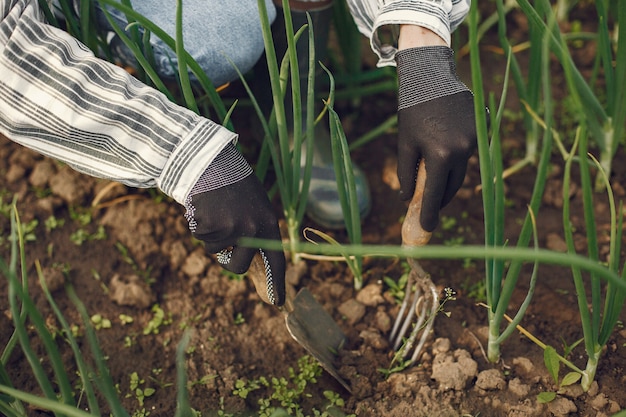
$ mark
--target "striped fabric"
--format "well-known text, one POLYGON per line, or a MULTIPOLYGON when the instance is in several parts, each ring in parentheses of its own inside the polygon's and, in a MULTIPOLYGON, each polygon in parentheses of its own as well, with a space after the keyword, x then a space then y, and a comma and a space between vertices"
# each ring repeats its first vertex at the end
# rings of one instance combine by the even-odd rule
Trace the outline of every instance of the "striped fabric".
POLYGON ((236 135, 225 128, 169 101, 166 97, 154 89, 143 85, 121 68, 94 57, 90 51, 66 33, 44 24, 36 0, 0 0, 0 133, 13 140, 48 156, 64 161, 80 172, 137 187, 157 187, 182 204, 193 186, 209 164, 226 145, 236 140, 236 135))
POLYGON ((456 29, 468 14, 471 0, 347 0, 351 13, 360 32, 370 39, 371 48, 379 57, 378 66, 396 66, 394 59, 397 51, 396 46, 390 43, 383 43, 379 31, 386 30, 397 33, 397 26, 401 24, 413 24, 428 28, 440 36, 450 47, 451 39, 450 34, 456 29))
MULTIPOLYGON (((0 0, 0 134, 50 157, 66 162, 77 170, 97 177, 110 179, 135 187, 157 187, 182 204, 206 168, 228 143, 234 143, 238 136, 221 126, 169 101, 164 95, 142 84, 122 69, 97 58, 84 46, 66 33, 44 24, 37 0, 0 0)), ((380 28, 406 23, 418 24, 430 28, 449 42, 451 32, 464 18, 469 8, 469 0, 348 0, 350 9, 361 32, 371 39, 372 49, 380 56, 379 65, 394 65, 395 46, 381 43, 378 33, 380 28)))

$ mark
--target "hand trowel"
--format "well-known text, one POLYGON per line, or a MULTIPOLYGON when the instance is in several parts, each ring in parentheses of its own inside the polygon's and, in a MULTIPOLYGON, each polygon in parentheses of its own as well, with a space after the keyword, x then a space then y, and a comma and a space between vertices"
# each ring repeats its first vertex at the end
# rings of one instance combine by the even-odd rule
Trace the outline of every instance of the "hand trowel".
MULTIPOLYGON (((287 328, 290 334, 295 341, 306 349, 308 353, 318 360, 324 369, 332 376, 347 390, 351 392, 350 386, 339 374, 333 363, 336 354, 346 341, 346 336, 334 320, 323 308, 306 288, 302 288, 297 294, 294 299, 288 290, 284 307, 278 307, 284 315, 287 328)), ((258 294, 265 303, 271 304, 267 292, 267 285, 264 262, 261 256, 258 252, 253 259, 248 273, 254 284, 258 294)))

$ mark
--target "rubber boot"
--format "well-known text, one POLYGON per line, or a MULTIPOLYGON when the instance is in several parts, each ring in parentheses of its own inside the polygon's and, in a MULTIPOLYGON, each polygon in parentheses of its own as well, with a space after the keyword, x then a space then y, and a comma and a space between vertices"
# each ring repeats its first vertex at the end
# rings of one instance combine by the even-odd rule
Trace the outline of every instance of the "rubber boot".
MULTIPOLYGON (((337 182, 333 165, 330 136, 327 123, 321 122, 316 126, 314 147, 313 164, 306 211, 307 216, 324 228, 335 229, 345 229, 344 218, 337 189, 337 182)), ((294 32, 307 23, 307 12, 311 18, 314 31, 314 39, 316 70, 315 87, 319 86, 322 79, 328 76, 317 63, 327 58, 328 39, 332 17, 332 0, 290 0, 290 6, 294 32)), ((307 82, 309 67, 308 35, 305 31, 297 42, 297 53, 300 77, 300 88, 302 100, 302 108, 306 109, 307 82)), ((366 177, 362 170, 353 164, 359 210, 362 219, 369 213, 371 205, 370 192, 366 177)), ((278 59, 281 60, 287 49, 283 11, 280 0, 274 0, 277 10, 276 20, 272 26, 272 34, 278 59)), ((287 93, 285 100, 286 109, 291 109, 291 94, 287 93)), ((286 111, 290 127, 293 126, 291 111, 286 111)), ((303 115, 303 126, 306 126, 306 115, 303 115)), ((316 116, 321 109, 321 103, 316 110, 316 116)))

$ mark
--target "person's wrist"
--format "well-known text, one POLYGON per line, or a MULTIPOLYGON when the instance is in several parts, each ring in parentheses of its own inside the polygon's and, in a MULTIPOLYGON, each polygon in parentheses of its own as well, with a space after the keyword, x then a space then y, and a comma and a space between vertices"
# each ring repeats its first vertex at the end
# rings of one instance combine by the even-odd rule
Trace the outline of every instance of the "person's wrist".
POLYGON ((399 51, 410 48, 426 46, 447 46, 446 41, 434 32, 424 27, 417 25, 405 24, 400 26, 400 29, 398 41, 398 49, 399 51))

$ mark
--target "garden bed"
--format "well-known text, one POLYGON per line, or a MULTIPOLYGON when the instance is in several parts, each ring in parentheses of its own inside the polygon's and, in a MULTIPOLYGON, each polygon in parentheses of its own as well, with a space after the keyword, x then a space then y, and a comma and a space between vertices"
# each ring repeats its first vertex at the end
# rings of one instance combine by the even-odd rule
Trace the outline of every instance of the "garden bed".
MULTIPOLYGON (((132 189, 84 176, 0 137, 0 175, 3 179, 2 201, 3 215, 15 193, 22 224, 33 225, 26 247, 26 266, 29 272, 31 294, 52 330, 59 326, 37 283, 34 262, 38 259, 57 302, 87 351, 81 319, 61 285, 68 279, 91 315, 99 315, 97 334, 126 410, 137 415, 170 416, 175 413, 176 387, 175 351, 185 332, 191 330, 186 359, 191 406, 204 416, 256 413, 259 400, 279 391, 263 386, 262 378, 290 378, 290 367, 298 373, 299 360, 307 353, 287 334, 282 313, 260 301, 250 280, 226 274, 189 234, 181 206, 154 192, 132 189)), ((387 278, 398 281, 404 272, 402 259, 365 258, 364 290, 355 292, 352 273, 342 262, 309 261, 290 267, 289 284, 296 288, 307 287, 347 334, 349 340, 336 365, 353 388, 350 394, 325 372, 296 401, 306 416, 334 402, 333 413, 366 416, 534 416, 557 415, 609 416, 625 407, 626 331, 619 325, 602 356, 594 385, 586 394, 576 384, 564 389, 553 402, 539 404, 537 394, 558 389, 543 363, 543 350, 522 334, 515 334, 503 344, 501 362, 493 364, 486 361, 487 310, 478 303, 484 300, 484 263, 480 260, 421 260, 440 290, 451 287, 457 294, 444 308, 448 315, 439 314, 425 353, 417 366, 387 376, 393 354, 387 342, 390 326, 399 308, 387 278)), ((537 338, 561 352, 582 337, 577 301, 570 269, 541 264, 535 295, 521 325, 537 338)), ((363 225, 363 243, 400 245, 401 220, 407 208, 398 198, 394 182, 395 134, 390 132, 354 152, 354 160, 368 173, 374 205, 363 225)), ((466 182, 453 202, 442 211, 442 221, 433 238, 432 245, 483 244, 483 215, 478 158, 471 158, 466 182)), ((540 246, 555 250, 564 249, 562 226, 562 158, 556 154, 537 222, 540 246)), ((337 106, 349 138, 361 135, 393 113, 396 97, 389 93, 364 102, 359 109, 337 106)), ((506 180, 507 211, 507 236, 515 243, 533 186, 535 169, 530 165, 506 180)), ((23 355, 16 348, 7 365, 11 380, 18 389, 40 393, 23 355)), ((507 167, 523 154, 524 137, 513 119, 503 140, 507 167)), ((13 328, 5 279, 0 284, 0 346, 5 346, 13 328)), ((503 73, 504 59, 496 53, 485 52, 485 78, 493 90, 498 91, 497 76, 503 73)), ((233 115, 246 153, 254 154, 253 132, 246 127, 251 117, 244 108, 233 115)), ((585 238, 579 193, 572 193, 574 236, 583 249, 585 238)), ((617 163, 611 178, 617 200, 625 198, 626 168, 617 163)), ((532 265, 524 269, 510 309, 513 315, 526 293, 532 265)), ((8 260, 10 222, 0 215, 0 254, 8 260)), ((608 230, 608 205, 599 195, 595 209, 599 230, 608 230)), ((584 366, 582 343, 567 356, 579 366, 584 366)), ((59 336, 71 376, 74 372, 71 352, 59 336)), ((42 347, 32 331, 34 350, 43 355, 42 347)), ((339 242, 348 239, 340 231, 332 234, 339 242)), ((236 85, 224 94, 234 96, 240 92, 236 85)), ((602 251, 608 252, 608 242, 601 235, 602 251)), ((466 64, 461 63, 461 76, 467 80, 466 64)), ((315 366, 302 362, 303 372, 315 366)), ((33 408, 30 415, 48 415, 33 408)), ((619 150, 617 162, 626 156, 619 150)), ((555 87, 562 81, 555 74, 555 87)), ((512 97, 512 108, 520 108, 512 97)))

